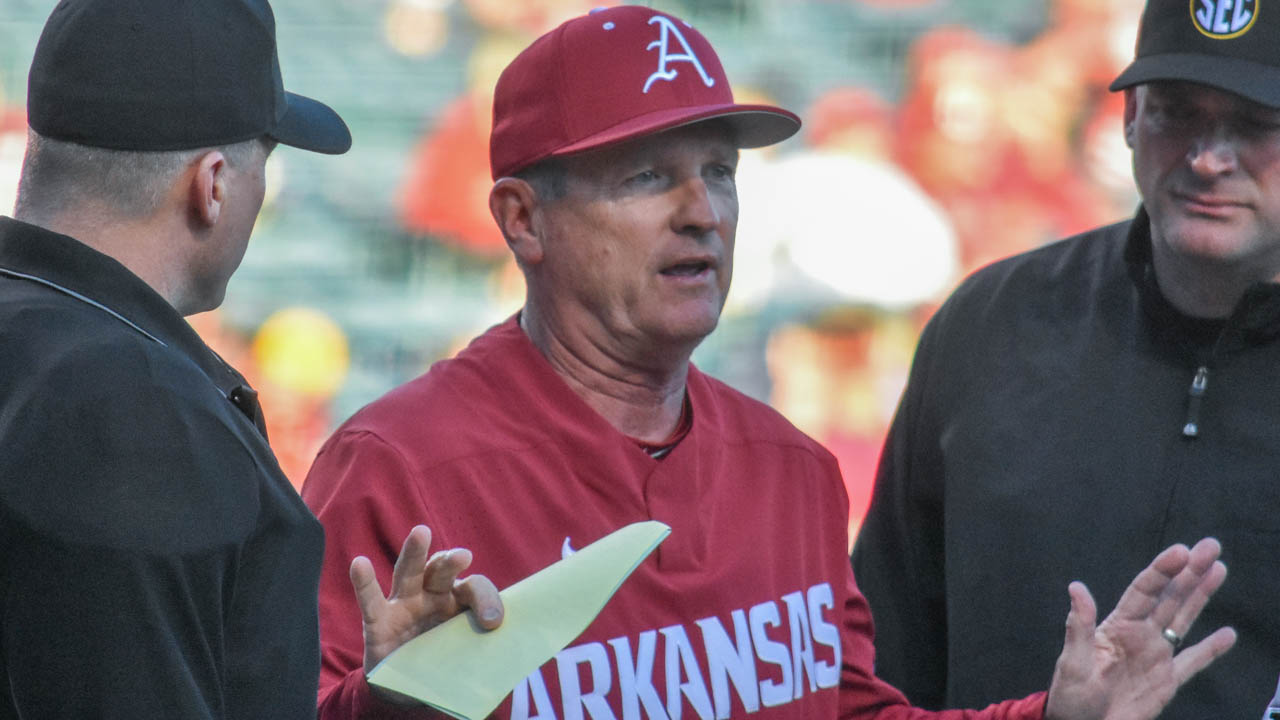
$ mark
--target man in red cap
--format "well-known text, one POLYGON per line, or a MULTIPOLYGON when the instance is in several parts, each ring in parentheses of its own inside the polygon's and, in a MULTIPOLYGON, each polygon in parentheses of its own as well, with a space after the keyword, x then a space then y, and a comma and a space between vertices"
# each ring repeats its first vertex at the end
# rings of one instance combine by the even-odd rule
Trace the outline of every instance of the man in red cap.
MULTIPOLYGON (((1172 720, 1261 717, 1272 694, 1280 664, 1280 581, 1274 562, 1280 551, 1280 391, 1280 33, 1280 14, 1263 0, 1149 0, 1142 16, 1135 59, 1110 87, 1124 93, 1124 131, 1143 204, 1132 218, 995 264, 978 272, 953 294, 923 333, 909 382, 884 449, 874 496, 854 551, 855 572, 876 616, 878 670, 923 707, 979 704, 1039 687, 1054 665, 1059 609, 1051 589, 1072 578, 1085 579, 1103 602, 1120 595, 1131 574, 1160 546, 1208 534, 1222 540, 1233 578, 1204 613, 1206 626, 1231 625, 1241 632, 1236 650, 1184 688, 1162 717, 1172 720)), ((1188 636, 1183 627, 1172 627, 1171 645, 1188 636)))
MULTIPOLYGON (((735 174, 739 149, 780 142, 800 128, 796 116, 777 107, 735 104, 724 70, 706 39, 684 21, 648 8, 625 5, 573 19, 537 40, 507 67, 495 89, 490 209, 527 281, 526 303, 517 315, 481 335, 457 356, 361 410, 325 443, 302 491, 329 533, 321 589, 322 717, 390 711, 363 680, 371 665, 361 654, 361 631, 346 575, 346 558, 368 553, 378 576, 390 574, 396 539, 418 522, 430 526, 444 545, 475 549, 475 567, 504 587, 631 522, 656 518, 672 526, 671 536, 635 571, 583 635, 517 686, 495 718, 723 718, 750 715, 794 719, 923 717, 873 673, 870 615, 852 579, 846 553, 847 501, 834 457, 770 409, 701 373, 689 360, 694 349, 715 328, 729 287, 738 214, 735 174)), ((1082 586, 1072 587, 1066 649, 1046 707, 1058 718, 1152 718, 1180 684, 1232 644, 1230 629, 1174 656, 1160 629, 1189 624, 1224 577, 1214 540, 1171 548, 1140 575, 1111 618, 1096 628, 1093 602, 1082 586)), ((1039 719, 1046 711, 1044 692, 979 711, 948 711, 942 718, 1039 719)))

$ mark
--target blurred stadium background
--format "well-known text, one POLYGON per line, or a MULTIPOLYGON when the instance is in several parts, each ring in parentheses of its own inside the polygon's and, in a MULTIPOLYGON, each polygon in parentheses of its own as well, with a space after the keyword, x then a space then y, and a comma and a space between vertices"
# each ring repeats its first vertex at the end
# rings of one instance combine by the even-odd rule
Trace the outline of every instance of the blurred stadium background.
MULTIPOLYGON (((1104 88, 1131 55, 1141 0, 653 0, 645 3, 695 23, 718 49, 739 98, 775 102, 802 114, 802 134, 772 149, 744 153, 739 179, 742 208, 733 287, 720 328, 694 356, 700 367, 774 406, 838 454, 849 487, 855 527, 866 502, 880 442, 899 395, 919 330, 937 303, 965 274, 992 260, 1131 213, 1136 201, 1121 131, 1122 104, 1104 88)), ((346 118, 356 141, 350 154, 335 158, 283 149, 270 160, 268 199, 247 256, 220 310, 192 318, 193 325, 261 390, 274 446, 288 475, 299 485, 318 446, 336 424, 367 402, 459 349, 467 339, 518 309, 523 285, 487 213, 487 140, 491 87, 504 64, 540 33, 603 2, 596 0, 273 0, 286 87, 327 101, 346 118)), ((26 68, 53 0, 0 0, 0 212, 10 213, 25 140, 26 68)))

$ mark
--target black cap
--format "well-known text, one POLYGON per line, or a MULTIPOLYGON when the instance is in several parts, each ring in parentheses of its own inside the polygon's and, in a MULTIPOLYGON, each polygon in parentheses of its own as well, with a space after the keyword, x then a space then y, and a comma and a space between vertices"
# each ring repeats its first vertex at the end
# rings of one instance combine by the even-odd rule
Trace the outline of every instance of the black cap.
POLYGON ((42 136, 95 147, 147 151, 183 150, 229 144, 265 136, 290 146, 330 154, 346 153, 351 143, 350 131, 337 113, 323 103, 284 91, 276 49, 274 16, 266 0, 61 0, 50 15, 36 49, 28 77, 28 124, 42 136))
POLYGON ((1152 81, 1171 80, 1198 83, 1234 93, 1268 106, 1280 108, 1280 14, 1275 7, 1260 13, 1261 0, 1148 0, 1139 27, 1136 58, 1109 87, 1113 91, 1152 81))

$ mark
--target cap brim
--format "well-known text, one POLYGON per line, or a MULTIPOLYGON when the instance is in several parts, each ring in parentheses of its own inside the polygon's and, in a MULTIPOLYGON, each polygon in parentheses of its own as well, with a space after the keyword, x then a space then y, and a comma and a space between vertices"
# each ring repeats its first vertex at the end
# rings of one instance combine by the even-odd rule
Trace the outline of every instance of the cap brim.
POLYGON ((1280 108, 1280 68, 1274 67, 1243 59, 1192 53, 1168 53, 1138 58, 1111 83, 1110 90, 1115 91, 1154 81, 1183 81, 1205 85, 1236 94, 1269 107, 1280 108))
POLYGON ((280 143, 298 148, 326 154, 343 154, 351 147, 352 139, 347 125, 335 111, 323 103, 294 93, 286 92, 287 110, 280 122, 267 135, 280 143))
POLYGON ((775 144, 792 136, 801 128, 799 116, 781 108, 765 105, 724 104, 708 106, 672 108, 639 116, 556 150, 550 155, 558 156, 593 150, 635 138, 699 122, 717 119, 725 120, 735 133, 735 143, 742 148, 755 148, 775 144))

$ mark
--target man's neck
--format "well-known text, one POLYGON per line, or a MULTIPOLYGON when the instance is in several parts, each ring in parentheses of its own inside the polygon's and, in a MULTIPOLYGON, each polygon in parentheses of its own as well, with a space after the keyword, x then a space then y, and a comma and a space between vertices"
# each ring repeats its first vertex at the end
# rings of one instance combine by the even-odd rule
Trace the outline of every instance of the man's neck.
POLYGON ((527 310, 521 312, 520 327, 572 390, 622 434, 640 441, 658 443, 668 438, 676 429, 681 417, 691 350, 656 361, 652 358, 643 363, 611 353, 584 338, 558 331, 531 318, 527 310))
POLYGON ((83 212, 63 213, 50 217, 18 217, 18 219, 73 238, 79 242, 116 260, 168 301, 173 306, 185 315, 185 277, 181 271, 179 248, 175 247, 174 235, 158 218, 124 219, 110 216, 105 209, 90 210, 83 212))

